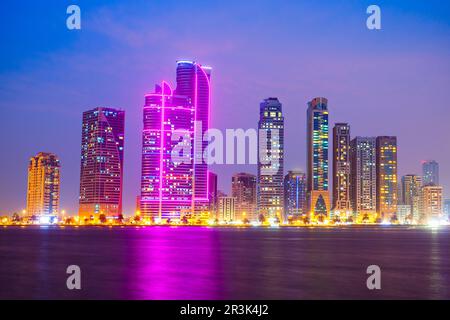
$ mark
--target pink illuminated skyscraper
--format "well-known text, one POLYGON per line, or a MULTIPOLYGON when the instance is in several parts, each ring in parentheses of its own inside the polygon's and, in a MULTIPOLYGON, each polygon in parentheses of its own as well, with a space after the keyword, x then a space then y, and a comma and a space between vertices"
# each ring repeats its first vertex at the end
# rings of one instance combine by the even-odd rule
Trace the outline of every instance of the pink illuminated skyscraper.
POLYGON ((202 66, 194 61, 181 60, 177 62, 176 81, 177 83, 176 94, 188 96, 195 109, 195 127, 196 137, 194 143, 196 150, 194 160, 194 196, 197 206, 202 206, 202 203, 207 203, 208 197, 208 168, 206 162, 202 160, 202 154, 201 150, 205 149, 208 143, 207 141, 203 141, 203 137, 209 126, 211 88, 210 83, 211 67, 202 66))
POLYGON ((144 121, 140 211, 143 216, 161 219, 178 219, 182 216, 205 212, 209 210, 208 176, 208 168, 206 163, 202 158, 202 151, 208 144, 201 139, 209 126, 210 86, 209 83, 210 69, 190 61, 177 61, 177 88, 173 91, 167 83, 163 82, 162 86, 157 86, 154 93, 146 95, 144 110, 144 121), (174 150, 183 157, 174 158, 174 150))
POLYGON ((193 167, 192 162, 192 147, 185 158, 173 159, 172 151, 181 140, 191 144, 194 136, 194 118, 195 110, 188 97, 174 94, 172 90, 167 83, 163 82, 162 86, 156 86, 154 93, 145 95, 143 141, 140 212, 142 216, 163 219, 178 219, 183 214, 190 214, 192 210, 193 167))

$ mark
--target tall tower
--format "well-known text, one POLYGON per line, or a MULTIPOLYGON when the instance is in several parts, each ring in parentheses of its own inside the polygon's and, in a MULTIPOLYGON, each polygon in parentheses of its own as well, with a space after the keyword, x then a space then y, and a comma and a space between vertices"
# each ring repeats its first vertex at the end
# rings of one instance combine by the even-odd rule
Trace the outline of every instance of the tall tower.
POLYGON ((143 111, 144 117, 142 139, 143 143, 142 150, 142 159, 140 211, 142 216, 157 221, 164 219, 178 219, 182 216, 193 214, 193 156, 192 147, 194 136, 194 125, 195 107, 187 96, 175 94, 167 83, 163 82, 161 86, 156 85, 154 93, 145 95, 145 103, 143 111), (179 147, 186 147, 187 152, 182 152, 186 150, 179 147), (173 152, 178 150, 177 155, 173 152))
POLYGON ((289 218, 298 219, 307 215, 306 190, 306 176, 304 172, 298 171, 289 171, 287 175, 284 178, 284 218, 285 222, 289 220, 289 218))
POLYGON ((266 218, 277 218, 281 220, 283 208, 283 198, 284 194, 283 189, 284 151, 284 118, 282 112, 282 105, 277 98, 267 98, 260 105, 260 115, 258 125, 259 132, 258 137, 258 164, 257 187, 257 201, 258 213, 266 218))
POLYGON ((27 203, 27 216, 52 215, 57 215, 59 212, 60 190, 60 164, 59 160, 55 154, 40 152, 35 156, 30 158, 28 169, 27 203))
POLYGON ((236 200, 235 205, 236 219, 243 221, 246 219, 250 221, 257 220, 256 209, 256 176, 252 174, 246 173, 235 173, 232 178, 232 195, 236 200))
POLYGON ((350 182, 351 165, 350 164, 350 126, 346 123, 336 123, 333 129, 333 207, 334 215, 341 218, 347 218, 351 213, 350 182))
POLYGON ((419 175, 409 174, 402 177, 401 186, 401 190, 402 198, 398 200, 404 205, 409 206, 412 216, 409 220, 416 222, 420 221, 419 220, 419 212, 420 198, 422 183, 422 179, 419 175))
POLYGON ((351 176, 351 189, 352 208, 358 220, 362 222, 375 222, 376 218, 376 198, 377 194, 376 163, 376 138, 372 137, 356 137, 350 142, 351 176))
POLYGON ((325 98, 320 97, 312 99, 308 104, 307 115, 307 163, 308 167, 307 174, 308 208, 311 221, 322 221, 327 217, 330 210, 328 175, 329 170, 328 163, 328 141, 329 137, 328 100, 325 98))
POLYGON ((397 193, 398 189, 397 168, 397 138, 394 136, 381 136, 376 138, 377 156, 377 212, 380 218, 386 221, 390 221, 395 217, 397 210, 397 193))
POLYGON ((194 108, 194 129, 195 133, 194 148, 193 186, 194 204, 197 210, 204 210, 209 205, 208 194, 208 167, 206 161, 203 161, 203 150, 208 146, 208 141, 203 141, 203 137, 209 127, 210 119, 211 89, 210 81, 211 75, 211 67, 201 65, 193 61, 183 60, 177 61, 176 80, 176 85, 175 95, 183 95, 189 98, 194 108))
POLYGON ((423 177, 423 184, 424 186, 431 185, 439 185, 439 163, 433 160, 429 160, 427 161, 423 161, 422 163, 423 177))
POLYGON ((121 110, 111 108, 99 107, 83 113, 81 151, 80 187, 79 206, 79 216, 85 218, 98 218, 99 214, 103 214, 107 217, 116 217, 122 213, 122 193, 123 171, 124 139, 124 124, 125 112, 121 110))

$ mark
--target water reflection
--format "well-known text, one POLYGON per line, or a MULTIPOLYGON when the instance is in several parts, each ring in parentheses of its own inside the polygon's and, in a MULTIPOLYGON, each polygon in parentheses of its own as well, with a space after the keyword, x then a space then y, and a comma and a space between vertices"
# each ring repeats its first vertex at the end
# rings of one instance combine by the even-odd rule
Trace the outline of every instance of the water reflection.
POLYGON ((220 278, 221 270, 219 244, 216 231, 208 228, 179 228, 157 227, 140 229, 136 234, 129 238, 127 242, 129 253, 127 260, 128 274, 126 281, 129 285, 126 297, 134 299, 221 299, 221 293, 222 283, 220 278))

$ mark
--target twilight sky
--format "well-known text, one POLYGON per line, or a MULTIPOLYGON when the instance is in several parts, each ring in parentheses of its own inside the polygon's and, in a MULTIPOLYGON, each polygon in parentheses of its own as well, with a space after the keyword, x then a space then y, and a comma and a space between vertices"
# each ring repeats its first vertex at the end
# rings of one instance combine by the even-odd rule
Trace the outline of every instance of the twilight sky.
MULTIPOLYGON (((78 199, 81 131, 81 115, 83 111, 99 106, 119 107, 126 111, 124 182, 124 214, 134 212, 135 198, 139 191, 142 108, 145 94, 162 80, 175 81, 175 60, 185 58, 212 66, 212 126, 216 128, 256 128, 259 102, 266 97, 277 96, 284 105, 286 153, 285 170, 305 168, 306 102, 317 95, 329 98, 330 122, 350 122, 352 136, 398 135, 399 148, 399 174, 421 173, 420 160, 435 158, 441 165, 441 182, 450 198, 450 106, 450 3, 443 1, 314 1, 224 0, 187 1, 171 0, 135 1, 87 0, 29 1, 5 0, 0 13, 0 119, 1 164, 0 169, 0 215, 25 208, 28 158, 40 151, 57 153, 62 163, 61 190, 61 207, 71 214, 77 211, 78 199), (371 4, 380 5, 382 12, 382 31, 371 31, 366 28, 366 7, 371 4), (81 30, 67 30, 66 25, 66 7, 75 3, 81 7, 81 30)), ((219 175, 220 189, 229 193, 231 176, 236 171, 256 172, 255 166, 222 166, 212 167, 219 175)))

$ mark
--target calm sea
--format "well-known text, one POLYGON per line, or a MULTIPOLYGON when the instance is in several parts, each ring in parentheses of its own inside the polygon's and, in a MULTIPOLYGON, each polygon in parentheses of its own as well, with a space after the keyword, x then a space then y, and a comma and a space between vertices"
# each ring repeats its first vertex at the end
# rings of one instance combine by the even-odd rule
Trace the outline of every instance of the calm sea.
POLYGON ((245 228, 171 227, 78 227, 8 227, 0 228, 0 298, 33 299, 214 299, 450 299, 450 228, 441 228, 376 226, 372 227, 313 228, 245 228), (68 290, 66 286, 66 269, 68 265, 78 265, 81 269, 81 290, 68 290), (366 286, 366 267, 377 264, 381 269, 381 290, 368 290, 366 286))

